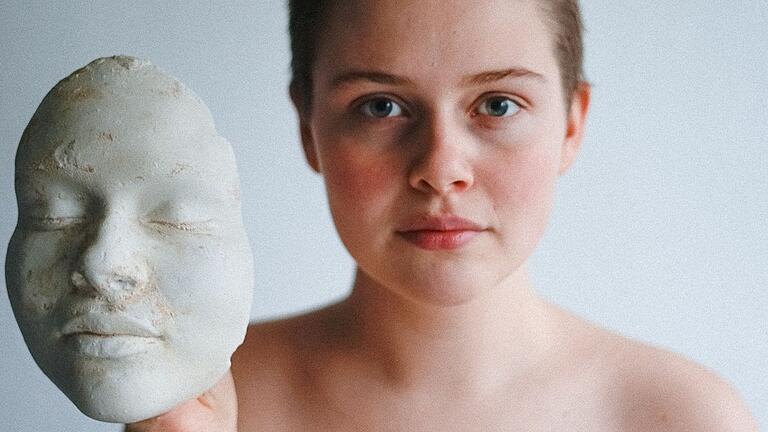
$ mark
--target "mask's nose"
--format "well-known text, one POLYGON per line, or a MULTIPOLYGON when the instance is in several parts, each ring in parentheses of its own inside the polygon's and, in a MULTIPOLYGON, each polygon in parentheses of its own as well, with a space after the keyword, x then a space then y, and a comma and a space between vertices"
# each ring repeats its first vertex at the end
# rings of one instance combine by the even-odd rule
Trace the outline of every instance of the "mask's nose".
POLYGON ((113 215, 102 220, 100 224, 94 229, 94 233, 85 244, 78 264, 71 275, 71 282, 78 291, 85 295, 104 298, 110 303, 117 303, 128 302, 138 295, 146 291, 149 278, 148 267, 144 258, 139 255, 141 250, 138 246, 140 235, 128 222, 113 215))

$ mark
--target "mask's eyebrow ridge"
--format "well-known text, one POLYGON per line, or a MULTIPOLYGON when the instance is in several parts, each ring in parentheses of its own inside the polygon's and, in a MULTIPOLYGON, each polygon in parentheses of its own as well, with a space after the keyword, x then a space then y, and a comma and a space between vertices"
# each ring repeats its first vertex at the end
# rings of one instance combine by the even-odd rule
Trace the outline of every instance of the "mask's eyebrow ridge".
POLYGON ((334 78, 331 83, 331 87, 335 89, 347 85, 360 81, 367 81, 379 84, 404 86, 412 84, 412 81, 406 78, 391 74, 375 71, 354 70, 342 73, 334 78))
POLYGON ((461 81, 462 85, 467 86, 484 84, 501 80, 508 78, 527 78, 542 82, 547 82, 543 75, 525 68, 519 67, 513 67, 513 68, 491 71, 482 72, 477 74, 466 76, 461 81))

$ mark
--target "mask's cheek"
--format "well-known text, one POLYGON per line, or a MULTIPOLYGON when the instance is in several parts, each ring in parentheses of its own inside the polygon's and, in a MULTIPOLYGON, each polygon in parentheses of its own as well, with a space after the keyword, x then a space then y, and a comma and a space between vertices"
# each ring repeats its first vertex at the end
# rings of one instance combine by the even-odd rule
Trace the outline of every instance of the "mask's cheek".
POLYGON ((52 314, 60 300, 71 293, 70 275, 78 256, 77 251, 79 240, 76 236, 61 231, 39 232, 17 229, 10 242, 6 262, 6 273, 10 297, 17 312, 24 321, 34 321, 52 314))
POLYGON ((168 254, 158 254, 155 258, 154 274, 159 298, 156 304, 162 304, 161 310, 169 316, 168 337, 177 353, 194 356, 201 348, 195 345, 201 340, 212 346, 220 344, 231 347, 230 355, 236 345, 232 345, 232 339, 241 339, 249 318, 252 290, 253 265, 249 249, 241 244, 244 240, 226 236, 222 237, 190 237, 163 245, 168 254), (183 254, 172 253, 178 247, 184 250, 183 254))

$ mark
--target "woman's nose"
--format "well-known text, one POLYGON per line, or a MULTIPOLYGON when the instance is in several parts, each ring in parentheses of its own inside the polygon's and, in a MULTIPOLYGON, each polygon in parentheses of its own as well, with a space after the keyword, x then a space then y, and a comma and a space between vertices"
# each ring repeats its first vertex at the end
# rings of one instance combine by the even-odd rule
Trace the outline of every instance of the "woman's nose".
POLYGON ((85 244, 78 263, 71 275, 71 280, 76 289, 86 295, 102 297, 111 303, 119 303, 129 301, 134 297, 146 291, 149 278, 146 262, 143 258, 139 256, 138 234, 129 224, 114 217, 108 217, 101 221, 98 226, 94 227, 93 234, 85 244))
POLYGON ((425 193, 442 195, 454 192, 463 192, 473 186, 474 179, 470 153, 472 149, 470 138, 460 125, 448 118, 436 118, 425 123, 424 127, 418 132, 417 145, 418 151, 409 170, 409 184, 415 189, 425 193))

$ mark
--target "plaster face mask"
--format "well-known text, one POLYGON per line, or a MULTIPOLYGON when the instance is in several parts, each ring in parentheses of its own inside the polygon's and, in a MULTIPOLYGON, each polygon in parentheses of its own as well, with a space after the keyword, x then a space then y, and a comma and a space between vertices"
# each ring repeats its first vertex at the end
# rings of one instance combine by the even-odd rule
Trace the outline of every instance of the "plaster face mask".
POLYGON ((243 340, 249 317, 254 267, 241 215, 239 184, 233 152, 227 141, 217 134, 208 108, 188 89, 149 63, 127 56, 96 60, 58 83, 44 99, 24 133, 16 156, 16 191, 20 216, 7 253, 6 278, 13 309, 26 343, 39 367, 87 416, 103 421, 128 423, 156 416, 210 388, 228 369, 230 356, 243 340))

